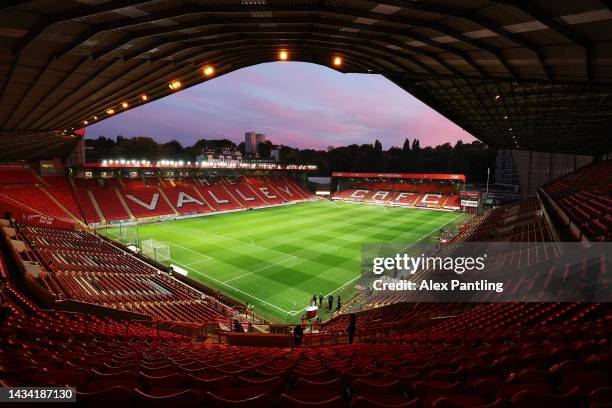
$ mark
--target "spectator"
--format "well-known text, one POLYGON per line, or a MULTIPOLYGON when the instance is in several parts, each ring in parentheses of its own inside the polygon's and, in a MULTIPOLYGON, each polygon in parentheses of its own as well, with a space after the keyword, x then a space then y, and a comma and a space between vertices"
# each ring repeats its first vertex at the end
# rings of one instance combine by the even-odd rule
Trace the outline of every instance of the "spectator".
POLYGON ((333 306, 334 296, 330 294, 328 297, 328 311, 331 312, 333 306))
POLYGON ((244 330, 238 319, 235 319, 234 322, 234 332, 244 332, 244 330))
POLYGON ((323 296, 320 292, 319 297, 319 307, 322 307, 323 300, 323 296))
POLYGON ((302 343, 302 339, 304 332, 302 326, 303 325, 297 324, 294 329, 294 345, 296 346, 300 346, 302 343))
POLYGON ((338 311, 340 310, 342 305, 341 301, 341 297, 339 295, 337 298, 337 305, 336 310, 338 311))
POLYGON ((349 344, 353 343, 354 336, 356 328, 356 315, 352 312, 349 316, 349 324, 347 330, 348 334, 348 338, 349 344))

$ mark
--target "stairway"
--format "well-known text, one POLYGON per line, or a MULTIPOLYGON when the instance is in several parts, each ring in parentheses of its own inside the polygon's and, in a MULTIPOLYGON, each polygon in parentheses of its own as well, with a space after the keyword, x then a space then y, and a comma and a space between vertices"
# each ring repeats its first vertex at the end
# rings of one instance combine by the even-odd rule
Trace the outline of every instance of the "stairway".
POLYGON ((87 195, 88 195, 93 206, 99 218, 101 223, 107 223, 107 221, 104 216, 102 211, 92 192, 89 190, 87 190, 87 195))
POLYGON ((127 213, 130 217, 130 219, 136 219, 136 218, 131 211, 127 203, 122 195, 119 190, 116 189, 114 190, 119 200, 123 206, 127 213))
POLYGON ((75 223, 84 227, 88 226, 80 219, 74 214, 71 212, 60 202, 48 191, 43 187, 41 185, 40 190, 44 192, 52 202, 61 209, 74 220, 75 223))

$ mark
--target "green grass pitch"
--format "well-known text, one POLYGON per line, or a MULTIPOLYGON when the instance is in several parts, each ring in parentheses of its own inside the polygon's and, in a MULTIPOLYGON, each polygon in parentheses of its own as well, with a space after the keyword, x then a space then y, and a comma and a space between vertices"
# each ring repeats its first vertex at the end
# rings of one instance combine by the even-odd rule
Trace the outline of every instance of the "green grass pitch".
MULTIPOLYGON (((444 225, 460 223, 465 218, 465 214, 417 209, 394 208, 319 200, 291 205, 147 224, 136 227, 140 241, 154 239, 169 245, 171 260, 165 263, 177 265, 188 271, 188 276, 242 302, 249 302, 255 305, 255 312, 276 323, 293 323, 299 320, 314 293, 341 295, 344 303, 357 294, 355 285, 359 276, 361 243, 386 242, 412 243, 425 239, 432 239, 444 225)), ((125 227, 106 230, 107 236, 116 239, 126 232, 125 227)))

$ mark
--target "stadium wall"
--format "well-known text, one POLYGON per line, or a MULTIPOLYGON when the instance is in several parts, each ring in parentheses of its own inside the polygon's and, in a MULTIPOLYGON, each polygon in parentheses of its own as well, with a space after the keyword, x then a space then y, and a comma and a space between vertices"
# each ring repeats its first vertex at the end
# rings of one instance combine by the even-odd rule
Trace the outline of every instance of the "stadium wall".
POLYGON ((535 196, 539 187, 551 181, 576 170, 592 162, 594 157, 582 155, 512 150, 512 156, 517 174, 522 198, 526 198, 535 196))

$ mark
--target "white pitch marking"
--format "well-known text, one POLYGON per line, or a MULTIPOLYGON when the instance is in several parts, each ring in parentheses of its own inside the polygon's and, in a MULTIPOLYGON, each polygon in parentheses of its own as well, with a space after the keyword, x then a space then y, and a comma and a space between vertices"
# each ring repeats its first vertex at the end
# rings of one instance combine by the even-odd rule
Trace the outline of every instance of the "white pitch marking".
POLYGON ((287 314, 291 315, 290 312, 283 309, 264 300, 243 291, 221 281, 194 269, 184 264, 177 263, 181 266, 185 267, 193 271, 218 283, 226 286, 234 290, 252 298, 260 302, 268 305, 287 314))
POLYGON ((295 259, 299 259, 295 256, 292 256, 292 257, 276 263, 271 264, 261 268, 259 268, 250 272, 248 272, 238 276, 225 281, 222 283, 225 283, 244 277, 252 274, 258 272, 262 271, 271 267, 279 265, 283 263, 288 262, 295 259))

